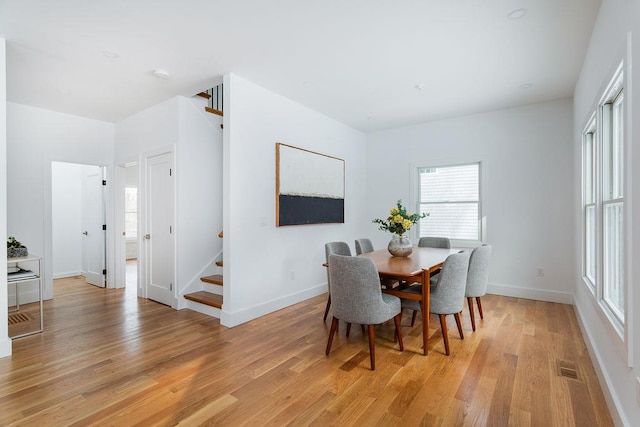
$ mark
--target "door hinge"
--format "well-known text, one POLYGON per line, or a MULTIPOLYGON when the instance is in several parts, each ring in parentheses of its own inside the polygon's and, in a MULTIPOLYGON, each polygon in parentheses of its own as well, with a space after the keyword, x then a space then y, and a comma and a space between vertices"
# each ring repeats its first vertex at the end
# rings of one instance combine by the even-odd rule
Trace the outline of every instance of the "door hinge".
POLYGON ((172 231, 172 226, 169 226, 169 232, 171 235, 172 231))
POLYGON ((102 180, 102 185, 105 186, 106 186, 107 182, 106 180, 102 180))
POLYGON ((102 229, 104 231, 108 230, 107 229, 107 225, 105 224, 103 224, 102 229))
POLYGON ((172 176, 172 170, 170 167, 169 172, 169 176, 172 176))
POLYGON ((170 283, 170 291, 173 291, 172 283, 170 283))
POLYGON ((102 272, 103 275, 106 275, 107 274, 107 270, 105 269, 103 269, 102 272))

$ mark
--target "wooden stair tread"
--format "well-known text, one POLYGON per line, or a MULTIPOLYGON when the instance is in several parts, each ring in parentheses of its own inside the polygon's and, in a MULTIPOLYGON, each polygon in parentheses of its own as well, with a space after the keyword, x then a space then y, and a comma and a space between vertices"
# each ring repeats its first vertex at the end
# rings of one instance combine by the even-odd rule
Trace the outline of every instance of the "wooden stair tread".
POLYGON ((204 291, 199 291, 189 294, 185 294, 183 298, 190 300, 217 308, 221 308, 223 301, 223 296, 204 291))
POLYGON ((223 267, 223 261, 216 261, 215 264, 219 267, 223 267))
POLYGON ((211 98, 211 95, 205 92, 201 92, 196 95, 204 98, 209 99, 211 98))
POLYGON ((205 109, 207 112, 221 116, 223 116, 223 112, 220 110, 219 110, 206 106, 205 109))
POLYGON ((223 286, 223 276, 220 274, 214 274, 216 275, 204 276, 206 277, 201 277, 200 280, 204 282, 223 286))

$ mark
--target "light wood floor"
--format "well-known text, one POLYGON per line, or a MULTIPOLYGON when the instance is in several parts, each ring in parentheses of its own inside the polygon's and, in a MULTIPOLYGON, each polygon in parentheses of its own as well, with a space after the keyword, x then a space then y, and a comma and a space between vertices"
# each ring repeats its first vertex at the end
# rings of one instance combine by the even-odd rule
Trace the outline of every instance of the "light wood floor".
MULTIPOLYGON (((592 426, 613 425, 571 306, 487 295, 483 300, 486 318, 472 334, 467 313, 463 317, 466 339, 460 341, 453 320, 450 325, 451 357, 445 356, 437 319, 433 317, 429 353, 426 357, 421 354, 420 323, 404 327, 405 351, 400 353, 392 340, 392 322, 377 328, 377 370, 370 372, 367 339, 356 326, 348 339, 341 328, 328 358, 324 353, 330 322, 322 323, 326 295, 315 298, 232 329, 222 328, 217 320, 188 310, 176 311, 121 290, 106 290, 87 285, 80 279, 56 280, 54 300, 45 302, 45 333, 15 340, 12 357, 0 359, 0 425, 116 425, 251 425, 355 425, 592 426), (559 360, 576 369, 578 379, 558 376, 559 360)), ((410 323, 410 314, 406 313, 402 324, 410 323)))

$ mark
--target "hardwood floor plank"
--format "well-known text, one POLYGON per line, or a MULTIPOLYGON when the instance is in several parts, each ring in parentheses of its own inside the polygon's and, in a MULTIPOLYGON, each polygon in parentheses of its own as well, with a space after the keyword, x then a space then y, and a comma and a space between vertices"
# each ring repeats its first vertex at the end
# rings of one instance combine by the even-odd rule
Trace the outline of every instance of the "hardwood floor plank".
POLYGON ((343 323, 328 357, 324 353, 330 326, 322 320, 327 295, 319 296, 231 329, 222 327, 217 320, 189 310, 177 311, 151 301, 137 298, 134 291, 93 288, 78 277, 54 281, 55 300, 45 301, 45 332, 13 341, 13 355, 0 360, 0 425, 231 425, 430 425, 588 425, 609 426, 613 424, 571 306, 492 295, 483 296, 484 320, 477 319, 477 331, 472 333, 468 313, 461 313, 465 339, 459 340, 453 319, 449 319, 451 355, 445 356, 438 320, 432 317, 428 356, 422 356, 421 321, 412 328, 403 322, 404 353, 393 340, 393 321, 376 327, 376 371, 369 370, 368 339, 356 326, 346 338, 343 323), (557 375, 557 360, 575 363, 578 381, 557 375))

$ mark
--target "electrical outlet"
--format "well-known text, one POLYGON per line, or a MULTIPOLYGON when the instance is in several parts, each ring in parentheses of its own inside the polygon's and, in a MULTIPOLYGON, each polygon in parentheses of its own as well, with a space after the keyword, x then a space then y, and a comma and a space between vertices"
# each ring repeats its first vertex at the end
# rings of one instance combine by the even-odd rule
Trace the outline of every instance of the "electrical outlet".
POLYGON ((544 269, 541 267, 537 267, 536 270, 536 275, 539 277, 543 277, 544 275, 544 269))
POLYGON ((264 216, 262 216, 261 218, 260 216, 259 225, 262 226, 267 226, 268 224, 268 218, 264 216))

